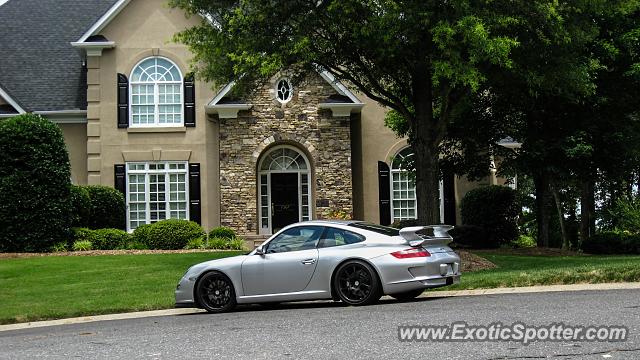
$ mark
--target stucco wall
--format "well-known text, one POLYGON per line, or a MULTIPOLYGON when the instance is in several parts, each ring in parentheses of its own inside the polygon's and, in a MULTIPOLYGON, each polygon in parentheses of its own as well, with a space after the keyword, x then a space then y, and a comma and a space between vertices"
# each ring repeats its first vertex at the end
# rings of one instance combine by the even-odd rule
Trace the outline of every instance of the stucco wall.
POLYGON ((71 177, 73 183, 83 185, 87 183, 87 152, 86 143, 87 139, 86 128, 86 124, 58 124, 62 131, 69 156, 71 167, 71 177))
POLYGON ((190 53, 186 47, 171 41, 173 35, 180 30, 199 23, 199 17, 187 19, 181 10, 170 9, 164 0, 137 0, 129 3, 120 13, 100 34, 116 44, 114 49, 104 50, 101 57, 89 57, 88 62, 88 145, 87 143, 89 183, 98 183, 114 186, 114 164, 122 164, 128 161, 183 160, 201 164, 202 224, 206 229, 219 225, 219 204, 218 135, 217 124, 208 120, 204 107, 214 95, 210 85, 196 80, 196 128, 179 127, 158 129, 117 128, 117 73, 122 73, 130 77, 131 71, 139 61, 151 56, 160 56, 168 58, 178 66, 183 76, 189 72, 190 53))

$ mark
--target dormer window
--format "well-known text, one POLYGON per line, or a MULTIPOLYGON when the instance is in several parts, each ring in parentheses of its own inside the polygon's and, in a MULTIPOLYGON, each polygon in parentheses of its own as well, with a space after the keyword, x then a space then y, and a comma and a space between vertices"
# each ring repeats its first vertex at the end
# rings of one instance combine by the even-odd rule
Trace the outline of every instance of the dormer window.
POLYGON ((130 77, 130 127, 178 126, 183 126, 183 77, 178 67, 168 59, 161 57, 152 57, 144 60, 134 67, 130 77))
POLYGON ((291 84, 289 80, 285 78, 281 78, 276 84, 276 95, 277 99, 280 103, 284 104, 288 102, 292 99, 293 93, 293 89, 291 84))

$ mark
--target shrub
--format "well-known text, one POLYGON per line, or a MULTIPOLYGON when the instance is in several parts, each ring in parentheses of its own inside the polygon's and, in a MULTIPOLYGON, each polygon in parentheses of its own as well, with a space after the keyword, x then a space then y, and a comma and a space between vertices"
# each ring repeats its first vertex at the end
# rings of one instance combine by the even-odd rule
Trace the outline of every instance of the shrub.
POLYGON ((11 252, 22 251, 33 252, 50 250, 53 245, 67 239, 70 225, 70 168, 68 155, 65 145, 62 132, 58 126, 38 115, 28 113, 0 121, 0 252, 11 252))
POLYGON ((90 238, 94 249, 101 250, 105 250, 122 249, 126 247, 130 240, 131 236, 125 231, 118 229, 112 229, 107 228, 103 229, 98 229, 91 232, 90 238))
POLYGON ((189 241, 185 247, 185 249, 189 250, 194 249, 200 249, 204 248, 205 244, 204 243, 203 238, 195 238, 197 239, 193 239, 189 240, 189 241))
POLYGON ((594 254, 640 254, 640 235, 623 232, 613 231, 605 231, 595 235, 582 242, 582 250, 587 253, 594 254))
POLYGON ((535 240, 532 236, 524 235, 520 235, 517 239, 512 241, 509 245, 514 248, 527 248, 536 247, 537 245, 536 238, 535 240))
POLYGON ((80 240, 82 241, 77 241, 73 243, 73 250, 76 251, 88 251, 92 250, 92 245, 91 241, 87 240, 80 240))
POLYGON ((138 234, 134 233, 134 239, 141 242, 146 245, 151 249, 183 249, 191 239, 204 238, 206 234, 200 225, 192 221, 175 219, 170 219, 151 224, 148 228, 138 232, 138 234))
POLYGON ((473 225, 481 227, 485 229, 487 237, 487 242, 492 246, 507 244, 514 240, 518 237, 518 231, 517 220, 521 210, 517 200, 517 195, 514 190, 505 186, 492 185, 483 187, 469 191, 462 200, 460 206, 461 216, 463 225, 473 225))
POLYGON ((125 225, 125 200, 123 194, 119 191, 112 187, 97 185, 84 186, 89 194, 91 205, 88 227, 92 229, 111 228, 124 229, 125 225))
POLYGON ((128 250, 147 250, 149 249, 148 246, 140 242, 134 241, 129 241, 131 242, 127 243, 126 248, 128 250))
POLYGON ((70 191, 71 199, 71 227, 84 227, 88 226, 90 217, 91 209, 91 201, 89 193, 85 187, 76 185, 71 185, 70 191))
POLYGON ((222 227, 217 227, 212 229, 209 233, 209 238, 217 238, 228 239, 232 239, 236 237, 236 235, 233 229, 227 227, 221 226, 222 227))
POLYGON ((634 233, 640 233, 640 198, 627 198, 626 197, 617 199, 613 205, 603 213, 603 226, 607 229, 627 231, 634 233))
POLYGON ((81 227, 71 228, 72 236, 71 244, 72 244, 76 241, 90 240, 93 232, 92 230, 87 228, 81 227))
POLYGON ((206 248, 210 249, 227 250, 244 250, 245 248, 243 239, 239 238, 230 239, 213 237, 215 238, 209 238, 206 248))
POLYGON ((391 226, 392 227, 400 229, 406 227, 418 226, 418 220, 416 219, 407 219, 403 220, 397 220, 392 223, 391 226))
POLYGON ((494 248, 498 246, 498 244, 490 241, 484 228, 473 225, 462 225, 458 226, 448 232, 453 237, 454 246, 465 248, 474 248, 478 249, 487 248, 494 248))
POLYGON ((149 233, 151 229, 152 224, 144 224, 139 226, 133 231, 132 236, 132 242, 136 242, 141 244, 145 244, 145 247, 149 242, 149 233))
POLYGON ((53 245, 51 249, 54 252, 64 252, 68 251, 68 246, 67 242, 63 241, 64 242, 60 242, 53 245))

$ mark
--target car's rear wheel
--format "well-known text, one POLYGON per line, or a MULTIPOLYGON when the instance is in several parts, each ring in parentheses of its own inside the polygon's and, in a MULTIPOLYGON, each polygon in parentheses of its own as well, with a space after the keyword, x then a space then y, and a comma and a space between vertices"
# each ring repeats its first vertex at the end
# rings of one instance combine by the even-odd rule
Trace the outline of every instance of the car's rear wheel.
POLYGON ((225 275, 216 271, 205 273, 197 283, 196 292, 196 298, 199 304, 206 310, 211 313, 216 313, 230 311, 236 306, 236 301, 234 288, 230 279, 225 275))
POLYGON ((415 290, 394 294, 390 294, 390 296, 396 299, 401 301, 405 301, 413 299, 417 297, 423 293, 425 289, 419 289, 415 290))
POLYGON ((367 262, 353 260, 340 265, 335 274, 334 279, 334 289, 341 301, 350 305, 367 305, 372 304, 379 300, 382 294, 380 283, 376 272, 367 262))

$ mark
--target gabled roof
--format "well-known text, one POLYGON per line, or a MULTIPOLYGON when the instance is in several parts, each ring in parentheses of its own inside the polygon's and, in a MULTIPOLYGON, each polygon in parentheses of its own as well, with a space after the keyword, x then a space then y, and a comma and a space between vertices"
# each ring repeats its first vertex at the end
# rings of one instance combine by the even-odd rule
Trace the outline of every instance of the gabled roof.
POLYGON ((86 110, 86 74, 81 53, 70 45, 70 42, 78 40, 117 0, 57 0, 53 1, 33 0, 11 0, 0 6, 0 46, 2 52, 0 59, 0 87, 25 111, 86 110))
MULTIPOLYGON (((319 107, 323 109, 330 109, 334 116, 348 116, 352 112, 360 112, 364 104, 346 87, 327 71, 322 70, 318 70, 318 74, 328 83, 333 87, 337 94, 329 97, 319 104, 319 107)), ((236 118, 239 110, 249 110, 253 105, 241 100, 227 98, 227 96, 234 86, 236 82, 231 82, 223 87, 206 106, 207 113, 218 114, 220 118, 236 118)))

